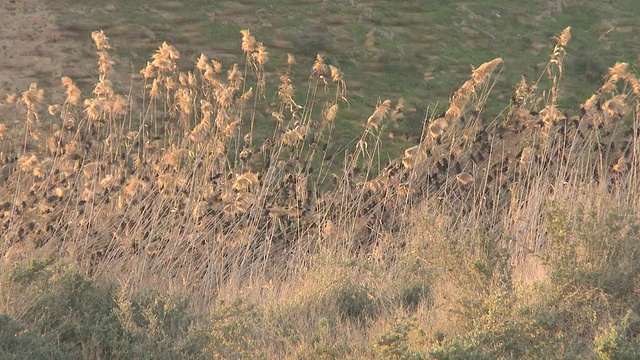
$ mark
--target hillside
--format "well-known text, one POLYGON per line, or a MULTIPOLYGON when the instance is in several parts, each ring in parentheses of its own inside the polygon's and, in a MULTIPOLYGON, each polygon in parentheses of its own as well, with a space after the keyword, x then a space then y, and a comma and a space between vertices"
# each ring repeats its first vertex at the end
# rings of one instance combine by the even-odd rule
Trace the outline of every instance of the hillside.
MULTIPOLYGON (((333 141, 343 147, 362 132, 364 118, 379 100, 405 101, 404 120, 384 129, 382 150, 385 161, 415 144, 420 134, 422 120, 438 116, 445 110, 452 91, 465 81, 471 67, 499 57, 505 61, 493 90, 494 98, 506 101, 488 102, 485 119, 490 120, 503 109, 521 75, 532 81, 542 74, 553 46, 553 35, 571 25, 573 37, 565 70, 567 74, 560 87, 562 108, 571 109, 595 92, 608 68, 618 61, 636 64, 640 55, 636 14, 640 12, 640 5, 634 0, 610 1, 577 0, 567 1, 529 1, 526 6, 506 0, 441 2, 407 1, 229 1, 148 1, 141 5, 128 1, 59 1, 54 4, 30 0, 5 7, 3 17, 7 23, 0 35, 6 51, 0 54, 1 76, 7 80, 0 90, 0 96, 24 91, 34 79, 43 87, 57 87, 61 76, 71 77, 83 91, 91 91, 96 81, 95 60, 89 33, 102 29, 108 34, 114 48, 111 53, 118 79, 114 82, 124 92, 142 80, 137 70, 145 66, 150 54, 165 40, 183 53, 179 65, 189 69, 201 53, 224 64, 242 62, 237 47, 241 30, 249 28, 268 49, 271 61, 265 76, 269 79, 265 104, 275 103, 279 72, 286 64, 288 53, 295 55, 299 64, 292 73, 297 96, 305 98, 308 69, 318 53, 324 54, 326 64, 338 67, 346 76, 349 104, 342 108, 343 115, 333 141)), ((258 112, 258 126, 268 121, 270 111, 258 112)))

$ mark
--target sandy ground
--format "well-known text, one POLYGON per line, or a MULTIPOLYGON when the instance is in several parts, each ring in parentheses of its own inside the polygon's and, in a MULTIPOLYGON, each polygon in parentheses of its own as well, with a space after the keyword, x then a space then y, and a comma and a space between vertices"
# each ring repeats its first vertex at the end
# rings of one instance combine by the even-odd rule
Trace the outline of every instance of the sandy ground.
MULTIPOLYGON (((55 10, 48 5, 46 1, 38 0, 0 0, 0 18, 2 22, 0 29, 0 100, 8 94, 25 91, 30 83, 36 81, 40 87, 49 90, 49 94, 54 98, 57 91, 51 92, 51 86, 60 87, 60 96, 63 92, 60 83, 60 77, 91 72, 92 62, 76 61, 92 49, 89 34, 83 42, 67 31, 62 30, 56 22, 55 10)), ((57 100, 49 97, 48 101, 57 100)))

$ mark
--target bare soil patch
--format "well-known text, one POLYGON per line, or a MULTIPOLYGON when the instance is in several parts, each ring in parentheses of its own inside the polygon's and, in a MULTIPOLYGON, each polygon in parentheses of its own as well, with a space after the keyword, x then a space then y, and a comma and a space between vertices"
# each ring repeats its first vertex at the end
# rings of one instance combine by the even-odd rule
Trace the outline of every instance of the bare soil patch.
POLYGON ((60 26, 56 21, 56 12, 43 1, 37 0, 21 0, 19 1, 5 1, 0 7, 0 16, 3 20, 3 25, 0 29, 0 95, 4 95, 27 90, 31 82, 38 81, 43 88, 52 85, 59 85, 59 77, 91 73, 94 64, 79 60, 91 51, 89 33, 86 41, 78 41, 75 32, 60 26))

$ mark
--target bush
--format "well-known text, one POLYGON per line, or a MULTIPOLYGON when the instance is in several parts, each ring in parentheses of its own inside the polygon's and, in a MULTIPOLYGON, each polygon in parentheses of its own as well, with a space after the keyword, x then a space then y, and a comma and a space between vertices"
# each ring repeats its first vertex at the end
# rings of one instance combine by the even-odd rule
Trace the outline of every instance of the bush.
POLYGON ((594 339, 594 352, 601 360, 611 360, 636 359, 640 358, 640 342, 638 336, 640 333, 640 317, 630 310, 618 325, 612 325, 607 328, 599 335, 594 339))
POLYGON ((410 337, 423 337, 424 335, 421 331, 416 328, 415 320, 410 320, 402 319, 406 321, 399 321, 393 329, 382 334, 375 344, 381 351, 383 357, 385 358, 409 360, 416 360, 427 359, 425 352, 413 350, 409 348, 411 341, 410 337), (417 333, 417 336, 413 335, 412 333, 417 333))
POLYGON ((117 359, 140 358, 171 358, 199 354, 208 343, 194 341, 189 332, 193 317, 187 313, 185 302, 172 301, 161 295, 155 295, 128 297, 118 292, 116 287, 107 284, 98 286, 71 267, 60 265, 50 265, 48 261, 33 261, 27 268, 15 267, 7 274, 8 284, 7 289, 13 301, 5 305, 4 311, 13 314, 14 318, 3 315, 1 328, 5 353, 18 355, 31 352, 34 358, 57 358, 64 359, 89 358, 110 358, 117 359))
POLYGON ((51 340, 30 330, 25 325, 18 322, 6 314, 0 315, 0 357, 4 359, 38 359, 63 358, 62 352, 55 348, 48 342, 51 340))

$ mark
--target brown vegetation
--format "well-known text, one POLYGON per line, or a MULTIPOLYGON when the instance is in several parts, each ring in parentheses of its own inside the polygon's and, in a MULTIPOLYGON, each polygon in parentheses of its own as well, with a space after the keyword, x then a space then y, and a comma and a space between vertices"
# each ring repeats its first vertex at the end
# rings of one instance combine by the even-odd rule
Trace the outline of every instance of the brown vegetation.
MULTIPOLYGON (((193 70, 178 69, 179 51, 164 42, 142 71, 143 83, 124 94, 109 80, 113 69, 108 38, 101 31, 91 34, 97 49, 100 77, 91 95, 83 94, 69 77, 62 78, 67 100, 47 106, 45 92, 35 84, 19 96, 6 99, 0 129, 2 255, 6 264, 23 263, 32 258, 56 258, 74 264, 91 278, 115 280, 127 288, 189 294, 195 309, 204 310, 218 299, 239 294, 282 298, 309 295, 308 282, 329 289, 332 268, 321 269, 327 258, 370 262, 392 273, 412 253, 421 268, 437 273, 467 260, 469 269, 486 275, 485 284, 473 285, 460 278, 433 284, 431 306, 449 310, 446 298, 470 299, 488 284, 546 279, 541 259, 555 258, 544 208, 575 201, 585 205, 602 197, 637 215, 639 195, 639 82, 624 63, 615 64, 597 93, 580 106, 579 114, 570 114, 556 106, 569 30, 561 33, 546 69, 550 86, 541 90, 543 76, 533 83, 522 78, 511 101, 496 120, 482 119, 492 85, 492 76, 501 68, 502 58, 480 65, 453 95, 443 116, 426 119, 420 142, 386 165, 379 162, 380 137, 388 121, 402 118, 403 101, 381 100, 371 116, 362 118, 365 130, 352 149, 333 149, 331 139, 343 106, 347 106, 347 86, 338 68, 325 65, 319 54, 311 70, 306 99, 296 100, 290 75, 295 62, 292 55, 280 73, 276 95, 279 103, 267 110, 268 50, 247 31, 242 31, 243 64, 235 64, 225 71, 222 64, 201 54, 193 70), (450 242, 478 241, 475 250, 501 256, 458 258, 452 253, 442 258, 422 258, 415 254, 448 254, 444 233, 458 236, 450 242), (270 116, 270 137, 254 130, 266 111, 270 116), (453 296, 449 291, 463 288, 470 293, 453 296), (327 277, 315 278, 324 270, 327 277)), ((464 325, 433 315, 433 331, 448 335, 464 331, 464 325)), ((376 311, 359 309, 357 313, 373 317, 376 311)))

